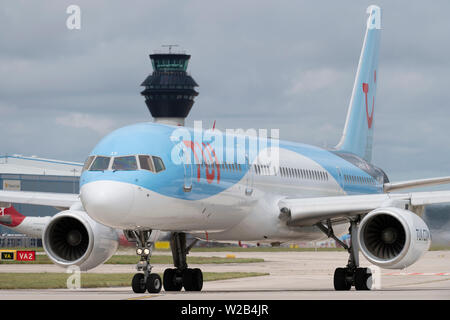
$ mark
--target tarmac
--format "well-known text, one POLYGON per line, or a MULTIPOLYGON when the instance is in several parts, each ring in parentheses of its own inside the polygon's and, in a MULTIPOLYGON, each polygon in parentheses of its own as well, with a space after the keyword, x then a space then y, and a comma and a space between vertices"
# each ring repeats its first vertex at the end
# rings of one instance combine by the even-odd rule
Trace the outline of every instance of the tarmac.
MULTIPOLYGON (((130 287, 98 288, 92 289, 0 290, 0 300, 16 299, 25 300, 29 299, 50 300, 121 300, 125 299, 134 300, 295 300, 303 299, 324 300, 344 299, 357 300, 362 299, 381 300, 450 300, 450 251, 429 251, 416 263, 404 270, 396 270, 380 269, 375 283, 377 288, 370 291, 335 291, 333 287, 333 276, 335 268, 345 266, 349 255, 345 252, 320 252, 193 252, 189 255, 224 257, 228 254, 232 254, 239 258, 263 258, 265 262, 251 263, 241 263, 190 265, 189 267, 201 269, 205 272, 262 272, 270 275, 264 276, 215 281, 205 281, 201 292, 167 292, 163 290, 158 294, 134 294, 130 287)), ((65 270, 55 265, 9 264, 0 266, 0 272, 65 272, 65 270)), ((105 264, 89 271, 89 273, 135 273, 135 265, 113 265, 105 264)), ((153 272, 162 272, 172 265, 154 265, 153 272)), ((369 263, 360 253, 360 266, 369 267, 369 263)))

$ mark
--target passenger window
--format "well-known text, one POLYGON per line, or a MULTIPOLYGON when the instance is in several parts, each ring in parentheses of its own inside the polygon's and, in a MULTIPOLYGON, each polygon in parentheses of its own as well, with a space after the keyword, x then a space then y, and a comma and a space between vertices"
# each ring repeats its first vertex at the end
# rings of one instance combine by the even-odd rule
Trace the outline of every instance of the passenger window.
POLYGON ((89 156, 86 160, 82 170, 82 172, 86 170, 88 170, 88 169, 92 163, 95 157, 96 156, 89 156))
POLYGON ((137 164, 135 156, 125 156, 123 157, 115 157, 114 160, 112 168, 115 172, 117 170, 120 171, 130 171, 137 170, 137 164))
POLYGON ((165 166, 161 158, 154 156, 153 157, 154 166, 157 173, 158 172, 165 170, 165 166))
POLYGON ((139 155, 139 160, 140 168, 144 170, 148 170, 152 172, 155 172, 153 165, 153 163, 150 157, 151 156, 143 155, 139 155))
POLYGON ((109 168, 110 158, 111 157, 97 156, 93 162, 93 163, 90 168, 89 171, 103 171, 108 169, 109 168))

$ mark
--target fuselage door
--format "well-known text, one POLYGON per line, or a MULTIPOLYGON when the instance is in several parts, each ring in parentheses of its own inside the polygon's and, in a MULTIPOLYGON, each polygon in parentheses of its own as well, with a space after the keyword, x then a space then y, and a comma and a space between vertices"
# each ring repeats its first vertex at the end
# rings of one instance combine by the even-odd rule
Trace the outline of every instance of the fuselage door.
POLYGON ((338 175, 338 180, 339 180, 338 182, 342 190, 342 193, 345 194, 345 182, 344 177, 340 168, 338 167, 336 167, 338 175))
POLYGON ((193 167, 191 154, 191 150, 186 147, 183 147, 180 152, 180 155, 183 160, 184 172, 184 183, 183 188, 184 192, 190 192, 192 189, 192 183, 193 167))
POLYGON ((249 159, 247 154, 246 156, 246 168, 247 168, 245 193, 247 196, 251 196, 253 192, 253 172, 251 164, 249 163, 249 159))

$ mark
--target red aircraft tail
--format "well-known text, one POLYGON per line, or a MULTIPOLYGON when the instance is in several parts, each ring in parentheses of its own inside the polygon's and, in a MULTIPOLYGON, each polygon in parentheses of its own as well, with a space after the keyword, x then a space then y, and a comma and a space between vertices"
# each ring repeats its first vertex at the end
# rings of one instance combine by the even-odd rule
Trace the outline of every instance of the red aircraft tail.
POLYGON ((26 217, 19 212, 12 206, 11 207, 5 208, 0 208, 0 224, 4 225, 8 227, 15 227, 21 224, 22 222, 26 217))

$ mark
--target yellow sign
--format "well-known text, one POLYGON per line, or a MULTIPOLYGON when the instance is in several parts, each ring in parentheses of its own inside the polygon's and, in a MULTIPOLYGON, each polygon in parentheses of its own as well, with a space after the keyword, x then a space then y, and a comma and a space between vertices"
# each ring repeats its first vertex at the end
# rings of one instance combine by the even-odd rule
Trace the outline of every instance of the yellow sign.
POLYGON ((15 260, 16 258, 16 250, 0 250, 0 260, 15 260))
POLYGON ((157 241, 155 244, 155 248, 158 249, 168 249, 170 248, 170 244, 169 241, 157 241))
POLYGON ((20 191, 21 189, 21 181, 19 180, 3 180, 3 190, 20 191))

